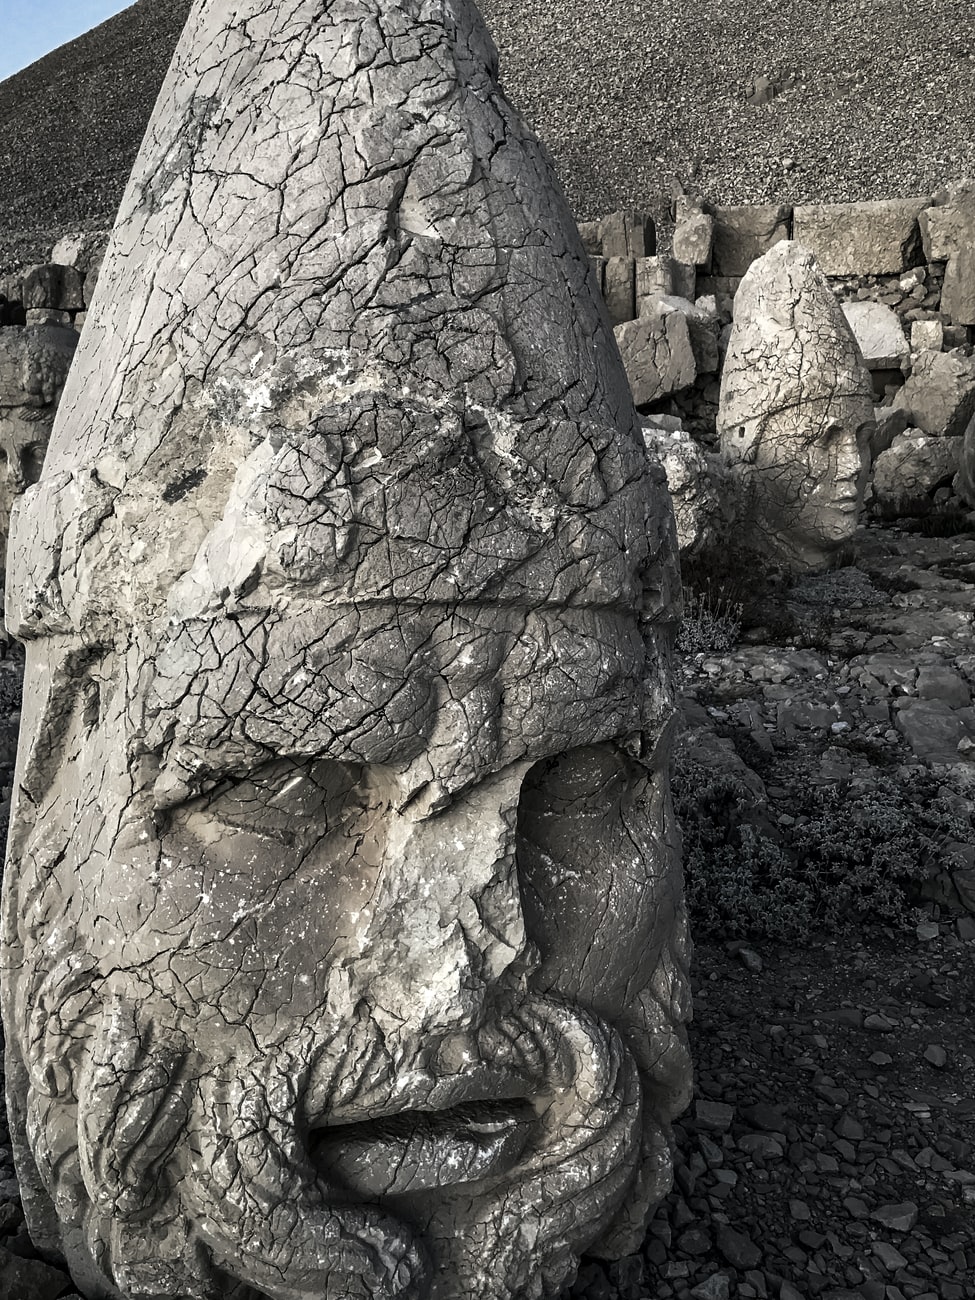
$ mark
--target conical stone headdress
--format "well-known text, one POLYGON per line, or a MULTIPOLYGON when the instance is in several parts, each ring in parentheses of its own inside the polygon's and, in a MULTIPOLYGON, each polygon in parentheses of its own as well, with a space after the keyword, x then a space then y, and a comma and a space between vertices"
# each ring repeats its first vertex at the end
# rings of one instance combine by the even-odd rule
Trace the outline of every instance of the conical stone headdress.
POLYGON ((471 4, 429 0, 229 4, 212 1, 194 7, 122 205, 111 249, 53 436, 45 481, 21 527, 10 613, 20 636, 71 629, 98 640, 129 616, 193 618, 275 602, 283 587, 331 604, 478 602, 644 609, 659 604, 659 580, 651 572, 666 532, 667 506, 648 476, 625 380, 576 232, 543 154, 498 93, 491 41, 471 4))

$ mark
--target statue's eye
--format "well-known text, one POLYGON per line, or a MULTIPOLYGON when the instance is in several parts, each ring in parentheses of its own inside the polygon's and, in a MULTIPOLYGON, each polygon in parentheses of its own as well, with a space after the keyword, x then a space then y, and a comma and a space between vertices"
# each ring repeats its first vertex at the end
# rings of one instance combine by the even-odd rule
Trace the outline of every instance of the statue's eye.
POLYGON ((268 764, 244 777, 226 781, 192 805, 191 815, 197 824, 202 820, 215 826, 251 832, 287 844, 298 844, 349 828, 367 811, 381 802, 382 796, 369 771, 358 765, 321 760, 301 762, 282 760, 268 764))

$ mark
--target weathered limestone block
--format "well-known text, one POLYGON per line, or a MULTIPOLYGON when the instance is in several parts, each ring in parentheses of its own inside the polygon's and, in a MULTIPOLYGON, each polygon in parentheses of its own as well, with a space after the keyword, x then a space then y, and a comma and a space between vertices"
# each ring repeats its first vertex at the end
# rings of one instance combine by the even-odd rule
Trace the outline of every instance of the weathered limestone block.
POLYGON ((586 252, 592 257, 602 257, 602 247, 601 230, 599 221, 578 222, 579 234, 586 252))
POLYGON ((722 377, 718 427, 721 444, 739 488, 739 530, 746 545, 798 569, 823 565, 854 533, 865 484, 869 443, 874 424, 871 381, 843 312, 811 253, 795 242, 783 242, 755 263, 743 280, 735 300, 734 320, 722 377))
POLYGON ((649 215, 630 210, 610 213, 599 221, 599 235, 602 255, 608 258, 620 257, 632 260, 653 256, 656 250, 656 239, 654 223, 649 215))
POLYGON ((634 401, 639 406, 644 406, 672 393, 691 386, 697 377, 690 327, 684 311, 659 303, 655 310, 646 311, 636 320, 617 326, 614 331, 634 401))
POLYGON ((50 308, 62 311, 82 310, 85 305, 81 275, 74 267, 46 264, 34 267, 24 275, 22 286, 22 300, 26 308, 50 308))
POLYGON ((715 550, 726 542, 733 517, 733 490, 721 457, 701 449, 686 430, 663 427, 651 416, 643 420, 643 436, 648 453, 659 462, 664 470, 674 507, 679 551, 683 557, 715 550))
POLYGON ((687 320, 695 366, 695 376, 717 373, 719 366, 719 340, 721 329, 721 320, 716 308, 708 309, 677 295, 661 295, 655 300, 649 300, 644 307, 645 314, 651 314, 655 311, 670 310, 681 312, 687 320))
POLYGON ((10 1125, 25 1210, 38 1247, 66 1263, 88 1300, 268 1297, 272 1300, 508 1300, 557 1296, 586 1250, 611 1259, 634 1251, 671 1179, 669 1125, 688 1099, 686 939, 667 777, 677 574, 673 517, 662 472, 651 464, 584 249, 541 149, 498 90, 494 47, 474 8, 461 0, 352 0, 339 4, 197 0, 147 131, 59 411, 43 476, 14 509, 7 619, 28 645, 24 709, 5 883, 2 985, 10 1125))
POLYGON ((635 263, 635 316, 643 314, 644 304, 665 295, 674 294, 674 260, 664 255, 657 256, 639 259, 635 263))
POLYGON ((919 221, 925 255, 929 262, 948 261, 954 252, 975 242, 975 180, 965 179, 948 185, 935 203, 928 207, 920 214, 919 221))
POLYGON ((808 248, 816 257, 823 275, 832 276, 873 275, 898 273, 924 261, 917 217, 929 203, 926 197, 845 203, 805 205, 795 207, 793 218, 794 239, 808 248))
POLYGON ((975 325, 975 244, 968 244, 960 247, 950 256, 945 272, 940 310, 954 325, 975 325))
POLYGON ((901 408, 891 406, 875 407, 875 428, 870 441, 870 460, 872 464, 879 455, 890 447, 897 436, 905 432, 910 426, 910 415, 901 408))
POLYGON ((787 205, 747 205, 716 208, 712 260, 712 272, 715 277, 743 276, 752 263, 780 241, 791 239, 792 211, 787 205))
POLYGON ((908 411, 913 425, 932 436, 961 436, 975 413, 975 358, 947 353, 923 351, 915 358, 911 374, 894 399, 894 405, 908 411))
POLYGON ((942 351, 944 344, 944 326, 941 319, 932 320, 916 320, 912 322, 910 343, 911 353, 917 353, 923 351, 942 351))
POLYGON ((682 194, 677 200, 675 225, 672 244, 674 257, 683 263, 706 270, 710 269, 714 240, 715 225, 713 217, 703 209, 700 201, 682 194))
POLYGON ((873 468, 871 509, 886 518, 914 514, 930 506, 931 496, 938 487, 950 484, 959 468, 959 456, 962 440, 957 437, 932 437, 916 429, 910 428, 894 438, 889 448, 879 455, 873 468))
POLYGON ((899 318, 891 308, 880 303, 867 300, 843 303, 842 309, 868 369, 897 369, 909 354, 909 345, 899 318))
POLYGON ((84 277, 93 264, 102 260, 110 238, 110 232, 105 230, 79 231, 64 236, 54 245, 51 255, 51 263, 74 268, 84 277))
POLYGON ((954 490, 971 508, 975 509, 975 416, 968 422, 958 446, 958 473, 953 483, 954 490))
POLYGON ((633 320, 636 313, 635 306, 635 263, 631 258, 615 256, 606 259, 604 266, 604 296, 611 321, 615 324, 633 320))

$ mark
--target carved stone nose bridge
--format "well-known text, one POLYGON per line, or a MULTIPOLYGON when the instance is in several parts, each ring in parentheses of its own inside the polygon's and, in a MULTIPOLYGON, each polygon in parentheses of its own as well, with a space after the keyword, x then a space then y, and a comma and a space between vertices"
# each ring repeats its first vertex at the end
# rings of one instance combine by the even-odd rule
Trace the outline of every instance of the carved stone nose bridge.
POLYGON ((434 1024, 469 1023, 503 983, 522 977, 535 963, 535 949, 527 935, 517 867, 516 842, 518 804, 523 779, 531 763, 516 763, 455 794, 445 809, 427 812, 419 799, 402 813, 388 841, 384 877, 391 904, 376 909, 382 948, 389 943, 392 926, 409 958, 390 983, 390 996, 403 1002, 404 1014, 415 1018, 418 998, 434 1024), (422 887, 405 892, 397 886, 401 879, 419 880, 422 887))

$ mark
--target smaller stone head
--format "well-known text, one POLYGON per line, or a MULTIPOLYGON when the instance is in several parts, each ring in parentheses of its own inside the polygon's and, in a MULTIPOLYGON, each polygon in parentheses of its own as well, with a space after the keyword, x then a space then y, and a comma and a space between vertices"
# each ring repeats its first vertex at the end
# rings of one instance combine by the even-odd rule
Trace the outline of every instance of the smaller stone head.
POLYGON ((798 570, 823 566, 855 533, 869 468, 869 440, 874 418, 871 381, 852 332, 833 293, 810 252, 792 241, 782 241, 751 265, 736 294, 733 327, 723 374, 718 422, 721 447, 738 487, 740 540, 750 548, 798 570))
POLYGON ((5 566, 7 538, 11 507, 27 487, 39 480, 58 404, 78 340, 78 334, 72 329, 50 325, 0 327, 0 570, 5 566))

